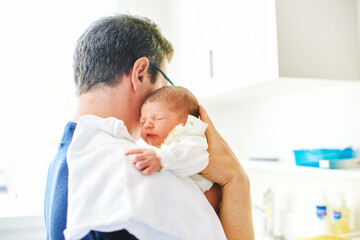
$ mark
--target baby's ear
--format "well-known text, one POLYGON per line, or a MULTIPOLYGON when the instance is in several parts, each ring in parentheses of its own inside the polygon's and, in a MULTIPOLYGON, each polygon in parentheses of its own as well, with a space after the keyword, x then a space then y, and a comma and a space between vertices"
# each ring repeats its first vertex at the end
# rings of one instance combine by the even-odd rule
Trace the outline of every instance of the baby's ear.
POLYGON ((146 78, 150 77, 150 75, 148 72, 149 65, 149 61, 147 57, 142 57, 138 59, 137 59, 134 64, 132 69, 131 78, 133 89, 135 92, 140 90, 143 83, 146 78))

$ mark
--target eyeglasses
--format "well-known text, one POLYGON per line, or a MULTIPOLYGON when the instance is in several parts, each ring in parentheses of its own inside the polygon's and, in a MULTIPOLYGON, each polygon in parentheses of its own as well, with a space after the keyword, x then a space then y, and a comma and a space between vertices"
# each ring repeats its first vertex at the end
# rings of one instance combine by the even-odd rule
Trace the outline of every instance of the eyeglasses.
POLYGON ((174 84, 166 74, 155 64, 151 62, 149 64, 159 71, 162 75, 170 84, 174 86, 174 84))

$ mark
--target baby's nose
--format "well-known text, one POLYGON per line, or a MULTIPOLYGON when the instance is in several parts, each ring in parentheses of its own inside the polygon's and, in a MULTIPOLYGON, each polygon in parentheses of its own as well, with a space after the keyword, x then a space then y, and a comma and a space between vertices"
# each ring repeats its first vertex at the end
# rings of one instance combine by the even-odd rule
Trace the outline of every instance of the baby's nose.
POLYGON ((146 129, 151 128, 153 128, 153 123, 151 121, 147 120, 144 125, 144 126, 146 129))

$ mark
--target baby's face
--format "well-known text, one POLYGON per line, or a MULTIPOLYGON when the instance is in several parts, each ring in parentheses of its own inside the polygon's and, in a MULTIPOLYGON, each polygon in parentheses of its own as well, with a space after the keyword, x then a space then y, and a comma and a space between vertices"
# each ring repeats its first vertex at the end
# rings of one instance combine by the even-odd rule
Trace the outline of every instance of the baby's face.
POLYGON ((153 146, 158 147, 162 144, 168 135, 171 130, 177 125, 181 123, 185 125, 187 117, 181 116, 181 114, 175 111, 169 103, 157 102, 148 102, 142 105, 140 122, 141 126, 141 136, 144 141, 153 146))

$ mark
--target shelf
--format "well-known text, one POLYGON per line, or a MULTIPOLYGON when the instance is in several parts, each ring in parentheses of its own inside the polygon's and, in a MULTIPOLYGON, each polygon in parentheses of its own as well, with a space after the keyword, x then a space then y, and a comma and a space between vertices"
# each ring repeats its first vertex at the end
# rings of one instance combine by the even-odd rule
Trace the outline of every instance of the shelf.
POLYGON ((295 165, 276 162, 270 162, 248 161, 240 161, 245 170, 266 171, 267 173, 282 174, 292 174, 311 175, 319 177, 327 177, 345 179, 356 180, 360 180, 360 168, 350 169, 325 169, 309 167, 297 166, 295 165))
POLYGON ((12 194, 6 193, 1 193, 0 196, 0 219, 6 218, 27 217, 35 216, 39 216, 43 215, 43 199, 39 197, 34 199, 28 198, 18 198, 12 194))
POLYGON ((201 104, 206 105, 208 104, 215 105, 238 102, 259 99, 268 97, 279 96, 287 94, 297 93, 311 90, 327 88, 332 87, 337 87, 352 84, 356 85, 360 85, 360 81, 352 80, 337 80, 321 79, 299 78, 288 78, 282 77, 273 80, 267 81, 260 83, 247 86, 229 91, 220 93, 205 97, 199 99, 201 104))

